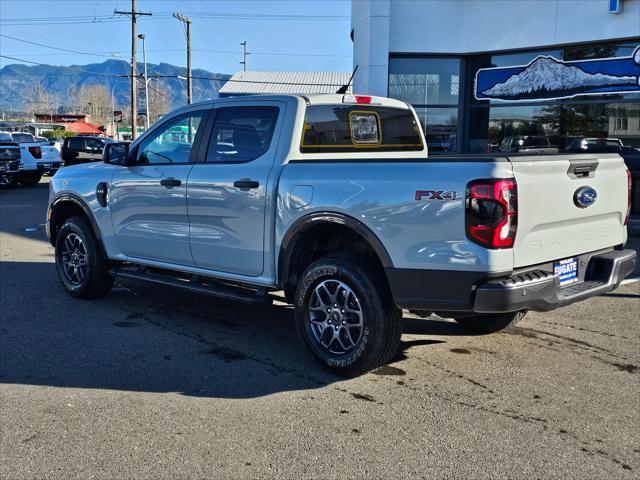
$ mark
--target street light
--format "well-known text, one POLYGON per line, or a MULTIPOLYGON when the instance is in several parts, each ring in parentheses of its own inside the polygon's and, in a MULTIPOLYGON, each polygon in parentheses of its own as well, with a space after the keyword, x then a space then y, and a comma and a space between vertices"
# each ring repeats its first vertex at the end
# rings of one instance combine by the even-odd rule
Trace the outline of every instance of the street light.
POLYGON ((145 129, 148 130, 149 128, 149 108, 148 85, 147 65, 146 56, 146 38, 144 34, 139 34, 138 38, 142 40, 143 44, 143 52, 144 74, 145 98, 145 129))
POLYGON ((117 81, 113 86, 111 90, 112 110, 112 132, 114 136, 114 140, 117 136, 117 135, 114 116, 115 108, 115 99, 114 95, 115 89, 119 84, 123 83, 123 81, 117 81))

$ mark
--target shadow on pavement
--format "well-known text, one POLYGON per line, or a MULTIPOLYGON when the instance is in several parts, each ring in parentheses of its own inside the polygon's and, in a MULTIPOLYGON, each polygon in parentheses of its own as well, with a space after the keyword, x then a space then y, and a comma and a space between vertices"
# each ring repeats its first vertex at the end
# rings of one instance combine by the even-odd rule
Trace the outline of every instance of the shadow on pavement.
MULTIPOLYGON (((175 392, 191 396, 226 398, 253 398, 279 392, 314 389, 344 380, 323 370, 314 360, 299 340, 295 331, 291 306, 282 305, 250 306, 222 301, 209 297, 143 283, 121 283, 105 298, 92 301, 73 299, 61 288, 53 263, 1 262, 0 273, 3 313, 0 320, 0 383, 35 385, 70 388, 89 388, 144 392, 175 392)), ((429 335, 457 335, 462 333, 453 323, 406 319, 408 332, 429 335)), ((403 343, 397 360, 404 358, 404 352, 416 346, 443 343, 435 340, 419 339, 403 343)))

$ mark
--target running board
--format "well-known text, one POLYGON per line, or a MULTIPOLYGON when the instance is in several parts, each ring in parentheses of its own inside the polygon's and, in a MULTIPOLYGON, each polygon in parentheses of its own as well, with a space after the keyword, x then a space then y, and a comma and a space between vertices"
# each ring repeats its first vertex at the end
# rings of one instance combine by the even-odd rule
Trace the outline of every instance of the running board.
POLYGON ((189 278, 175 276, 169 273, 160 273, 151 271, 147 268, 129 267, 111 268, 110 273, 117 278, 121 278, 146 281, 153 283, 176 287, 216 297, 227 300, 253 304, 270 302, 271 298, 267 294, 267 290, 263 288, 254 288, 225 284, 210 278, 199 275, 193 275, 189 278))

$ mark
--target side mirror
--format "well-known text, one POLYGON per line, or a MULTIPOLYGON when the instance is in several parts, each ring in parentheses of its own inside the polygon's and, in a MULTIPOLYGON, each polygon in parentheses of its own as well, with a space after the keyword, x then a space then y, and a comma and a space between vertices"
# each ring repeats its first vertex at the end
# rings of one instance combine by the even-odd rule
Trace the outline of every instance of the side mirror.
POLYGON ((104 163, 124 166, 129 163, 129 143, 125 142, 119 142, 115 143, 109 143, 105 145, 103 152, 103 159, 104 163))

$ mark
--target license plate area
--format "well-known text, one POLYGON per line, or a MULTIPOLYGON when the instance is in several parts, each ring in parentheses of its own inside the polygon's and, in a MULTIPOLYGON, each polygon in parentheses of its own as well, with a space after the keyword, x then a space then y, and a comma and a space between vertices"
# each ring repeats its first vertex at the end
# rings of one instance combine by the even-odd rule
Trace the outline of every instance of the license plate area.
POLYGON ((554 273, 559 277, 560 281, 560 286, 563 287, 576 283, 579 279, 578 272, 578 257, 572 257, 567 259, 559 260, 554 262, 554 273))

